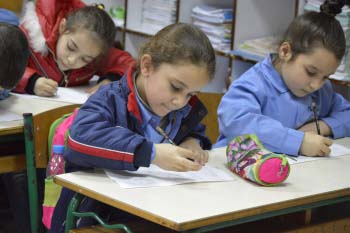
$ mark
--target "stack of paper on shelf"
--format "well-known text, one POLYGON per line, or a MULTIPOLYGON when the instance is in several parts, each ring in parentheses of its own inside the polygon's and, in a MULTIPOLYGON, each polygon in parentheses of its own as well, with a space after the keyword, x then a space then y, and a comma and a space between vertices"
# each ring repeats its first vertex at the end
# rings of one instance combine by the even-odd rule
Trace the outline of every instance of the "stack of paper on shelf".
POLYGON ((264 59, 267 54, 274 52, 276 52, 279 40, 279 36, 270 36, 268 37, 258 38, 244 41, 239 47, 238 49, 232 51, 232 55, 240 56, 246 59, 254 61, 260 61, 264 59))
MULTIPOLYGON (((345 33, 346 41, 346 52, 342 61, 340 65, 337 70, 336 74, 331 76, 330 78, 331 78, 343 81, 350 81, 350 66, 349 62, 350 62, 349 58, 350 54, 350 10, 349 6, 344 6, 341 13, 336 16, 336 18, 340 23, 345 33)), ((308 0, 304 7, 305 12, 306 11, 320 11, 320 6, 323 2, 323 0, 308 0)))
POLYGON ((148 30, 150 34, 154 34, 158 31, 164 27, 168 25, 176 22, 176 6, 177 0, 144 0, 143 2, 142 19, 142 28, 144 28, 148 30))
POLYGON ((213 46, 217 50, 225 52, 229 52, 231 45, 231 34, 233 13, 232 9, 225 8, 221 8, 207 5, 201 5, 195 6, 192 10, 192 14, 193 24, 200 28, 207 35, 213 46))

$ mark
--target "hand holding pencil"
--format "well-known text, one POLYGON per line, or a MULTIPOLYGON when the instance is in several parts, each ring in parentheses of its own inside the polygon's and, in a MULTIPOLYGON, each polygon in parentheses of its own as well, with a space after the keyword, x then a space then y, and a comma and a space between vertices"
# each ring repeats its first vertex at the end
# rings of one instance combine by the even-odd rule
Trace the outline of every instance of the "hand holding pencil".
POLYGON ((188 149, 182 148, 182 147, 166 143, 159 144, 155 144, 155 157, 152 163, 163 169, 173 171, 178 171, 182 172, 189 171, 197 171, 201 169, 202 165, 195 161, 199 161, 198 154, 188 149))
POLYGON ((327 156, 329 155, 331 151, 330 146, 332 145, 333 141, 329 138, 318 135, 312 132, 305 132, 301 147, 300 148, 300 154, 307 156, 315 157, 316 156, 327 156))
POLYGON ((37 79, 34 86, 34 93, 35 95, 48 97, 53 96, 56 94, 58 87, 58 83, 55 81, 54 80, 43 77, 41 77, 37 79))

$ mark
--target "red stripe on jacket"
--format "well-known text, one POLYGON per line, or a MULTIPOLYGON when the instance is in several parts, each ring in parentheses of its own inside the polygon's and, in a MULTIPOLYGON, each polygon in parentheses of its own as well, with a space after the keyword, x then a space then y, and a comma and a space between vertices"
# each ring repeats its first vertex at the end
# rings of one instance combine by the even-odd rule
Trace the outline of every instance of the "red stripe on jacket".
POLYGON ((102 158, 104 158, 121 161, 128 162, 133 162, 133 157, 134 157, 132 153, 118 151, 114 150, 110 150, 105 148, 96 147, 92 147, 88 145, 79 143, 70 137, 68 139, 68 146, 72 149, 79 152, 84 154, 102 158))

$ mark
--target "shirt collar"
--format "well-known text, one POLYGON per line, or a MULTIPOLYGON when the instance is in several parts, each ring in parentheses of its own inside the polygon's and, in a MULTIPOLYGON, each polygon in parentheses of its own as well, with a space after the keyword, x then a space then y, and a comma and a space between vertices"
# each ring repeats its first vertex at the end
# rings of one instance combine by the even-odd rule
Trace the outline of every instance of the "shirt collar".
POLYGON ((153 113, 153 112, 150 108, 144 101, 139 94, 139 93, 136 86, 136 80, 137 72, 134 72, 133 76, 134 88, 134 89, 136 96, 137 103, 139 107, 141 113, 142 121, 142 125, 141 125, 143 128, 147 126, 149 124, 151 124, 153 128, 154 128, 159 125, 160 121, 160 117, 159 117, 153 113))
POLYGON ((277 55, 278 54, 270 54, 262 61, 261 66, 264 74, 267 80, 269 80, 272 85, 281 93, 289 92, 289 90, 284 81, 283 78, 278 72, 275 68, 272 61, 277 55))

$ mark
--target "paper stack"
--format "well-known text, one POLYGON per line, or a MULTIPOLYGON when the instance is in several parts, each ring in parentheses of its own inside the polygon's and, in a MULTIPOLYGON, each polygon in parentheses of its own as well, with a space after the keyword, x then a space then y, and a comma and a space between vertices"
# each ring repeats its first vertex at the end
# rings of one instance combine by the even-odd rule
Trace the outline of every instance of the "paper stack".
POLYGON ((177 0, 144 0, 143 2, 142 19, 142 28, 147 28, 147 30, 150 34, 154 34, 158 31, 164 27, 168 25, 176 22, 176 6, 177 0))
POLYGON ((229 8, 222 8, 206 5, 195 6, 192 10, 192 14, 193 24, 200 28, 207 35, 213 46, 217 50, 225 52, 229 51, 231 47, 231 32, 232 26, 233 10, 229 8))
POLYGON ((246 59, 254 61, 260 61, 264 59, 267 54, 278 51, 277 50, 278 43, 279 41, 279 37, 277 36, 271 36, 267 37, 259 38, 244 41, 244 43, 240 44, 238 49, 232 51, 232 55, 240 56, 246 59))

